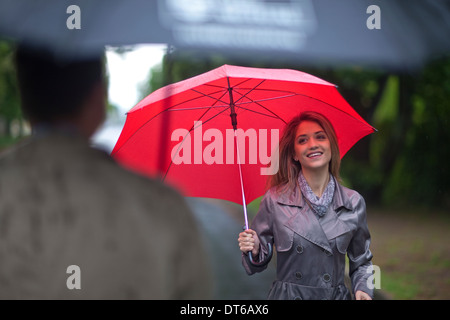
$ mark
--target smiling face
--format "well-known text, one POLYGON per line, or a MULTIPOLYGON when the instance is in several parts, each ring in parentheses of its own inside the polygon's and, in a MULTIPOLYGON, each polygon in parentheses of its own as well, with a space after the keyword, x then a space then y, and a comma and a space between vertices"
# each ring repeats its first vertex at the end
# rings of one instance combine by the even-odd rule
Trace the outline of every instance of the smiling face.
POLYGON ((313 121, 303 121, 297 127, 294 145, 294 160, 299 161, 303 170, 328 170, 331 157, 331 151, 330 142, 327 135, 322 127, 317 123, 313 121))
POLYGON ((330 121, 323 115, 319 113, 311 111, 305 111, 290 120, 286 125, 279 143, 279 171, 271 177, 269 187, 287 186, 294 189, 297 184, 298 178, 300 171, 309 170, 314 170, 314 173, 323 173, 323 171, 316 171, 321 168, 328 171, 340 183, 339 169, 341 161, 339 149, 338 138, 330 121))

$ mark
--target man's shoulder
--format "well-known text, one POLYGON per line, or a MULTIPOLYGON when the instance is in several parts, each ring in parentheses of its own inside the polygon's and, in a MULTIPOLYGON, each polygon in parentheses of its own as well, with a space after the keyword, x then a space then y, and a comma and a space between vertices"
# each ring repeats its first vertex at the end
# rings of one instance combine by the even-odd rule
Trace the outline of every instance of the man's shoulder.
POLYGON ((3 151, 0 157, 0 172, 6 172, 14 180, 23 180, 29 173, 38 178, 42 177, 51 182, 53 178, 63 180, 68 184, 72 184, 80 188, 84 185, 89 185, 89 190, 96 189, 105 193, 109 190, 121 197, 127 195, 131 197, 152 198, 181 197, 176 190, 167 186, 156 178, 147 177, 131 171, 121 166, 105 151, 92 147, 85 141, 72 137, 52 135, 41 139, 27 139, 20 143, 3 151))

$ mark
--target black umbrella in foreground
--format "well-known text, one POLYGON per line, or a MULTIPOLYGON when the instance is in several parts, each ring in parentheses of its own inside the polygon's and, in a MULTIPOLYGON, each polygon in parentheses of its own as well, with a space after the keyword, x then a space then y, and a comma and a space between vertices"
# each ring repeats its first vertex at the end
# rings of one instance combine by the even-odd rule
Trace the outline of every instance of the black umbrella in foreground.
POLYGON ((267 57, 272 60, 324 65, 359 64, 397 69, 418 68, 430 59, 450 52, 450 42, 447 37, 450 32, 450 2, 446 0, 284 0, 275 1, 255 0, 172 0, 168 1, 126 0, 1 0, 0 5, 0 37, 18 42, 48 47, 57 53, 74 57, 83 57, 103 50, 105 45, 121 46, 145 43, 169 43, 180 49, 194 50, 199 54, 209 54, 216 52, 253 61, 257 57, 267 57))

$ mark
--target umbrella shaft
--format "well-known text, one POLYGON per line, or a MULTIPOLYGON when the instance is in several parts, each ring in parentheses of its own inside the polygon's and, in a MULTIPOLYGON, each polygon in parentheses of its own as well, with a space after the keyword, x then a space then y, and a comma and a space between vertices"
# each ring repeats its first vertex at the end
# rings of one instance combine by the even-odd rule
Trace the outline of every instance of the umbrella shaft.
POLYGON ((248 218, 245 195, 243 181, 241 165, 239 148, 237 136, 237 132, 238 131, 234 130, 234 135, 235 139, 236 145, 237 152, 236 150, 237 158, 237 162, 238 164, 240 181, 242 198, 244 214, 245 222, 245 227, 247 231, 248 227, 249 229, 248 218))
POLYGON ((234 137, 235 137, 237 160, 238 164, 240 181, 242 198, 244 214, 245 222, 245 226, 246 230, 249 228, 247 211, 245 195, 243 181, 241 165, 239 148, 237 136, 237 115, 235 110, 235 106, 233 97, 232 88, 230 84, 229 78, 227 78, 228 85, 228 89, 230 101, 230 115, 234 132, 234 137))
POLYGON ((237 128, 237 115, 235 110, 235 106, 233 96, 232 88, 230 85, 229 78, 227 78, 228 86, 228 90, 230 102, 229 101, 230 107, 230 115, 232 123, 233 128, 236 132, 237 128))

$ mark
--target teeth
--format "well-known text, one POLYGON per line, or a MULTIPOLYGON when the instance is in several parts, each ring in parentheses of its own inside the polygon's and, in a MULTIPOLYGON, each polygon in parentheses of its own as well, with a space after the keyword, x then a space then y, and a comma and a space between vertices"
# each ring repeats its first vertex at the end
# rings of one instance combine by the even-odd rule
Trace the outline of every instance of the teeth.
POLYGON ((308 155, 308 157, 312 157, 321 155, 323 153, 317 152, 319 153, 315 153, 308 155))

